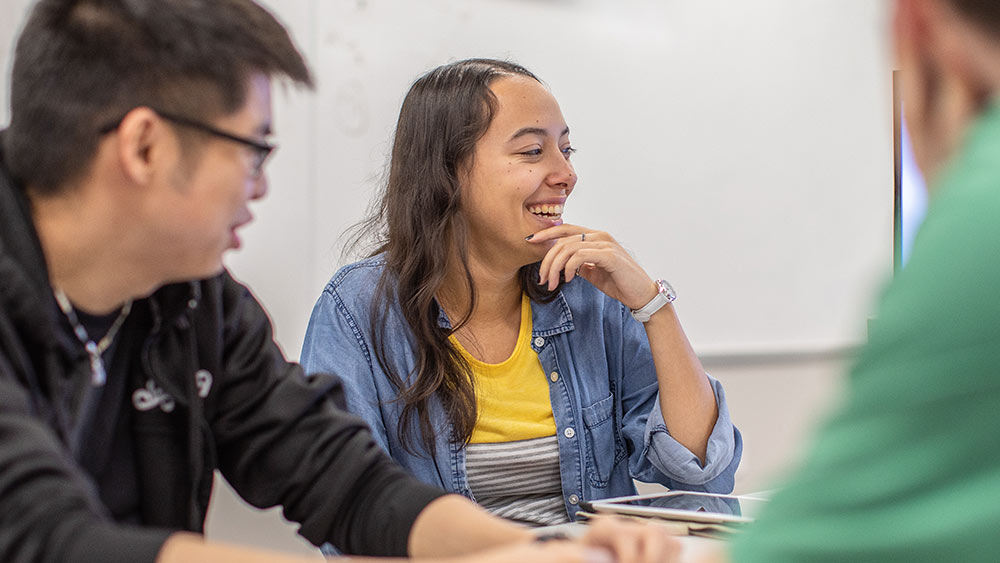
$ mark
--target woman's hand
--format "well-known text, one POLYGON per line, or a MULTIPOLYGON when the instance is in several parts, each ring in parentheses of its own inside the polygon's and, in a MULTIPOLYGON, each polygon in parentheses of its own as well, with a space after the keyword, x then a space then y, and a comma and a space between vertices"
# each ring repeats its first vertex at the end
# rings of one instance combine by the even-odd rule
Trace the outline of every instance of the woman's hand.
MULTIPOLYGON (((643 324, 654 362, 659 389, 660 408, 671 437, 698 457, 704 466, 707 458, 708 441, 718 419, 718 406, 712 386, 682 327, 673 307, 667 306, 643 324)), ((606 294, 633 310, 644 307, 657 293, 656 284, 627 251, 608 233, 591 231, 581 226, 563 224, 542 230, 527 238, 527 244, 546 244, 550 246, 540 265, 540 283, 547 283, 550 289, 557 287, 561 273, 567 282, 580 275, 606 294)))
POLYGON ((653 280, 626 250, 607 232, 593 231, 577 225, 564 224, 538 231, 527 240, 529 244, 552 244, 541 263, 539 284, 546 283, 551 290, 558 286, 560 273, 564 274, 566 283, 578 275, 586 279, 601 291, 632 309, 641 308, 656 295, 657 289, 653 280))

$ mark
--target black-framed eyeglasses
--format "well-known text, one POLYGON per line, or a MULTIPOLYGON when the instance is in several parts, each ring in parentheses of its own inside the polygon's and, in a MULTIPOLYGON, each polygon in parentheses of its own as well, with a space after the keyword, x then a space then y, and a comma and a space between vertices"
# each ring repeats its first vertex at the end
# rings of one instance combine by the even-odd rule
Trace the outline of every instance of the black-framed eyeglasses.
MULTIPOLYGON (((238 143, 253 149, 252 173, 254 177, 260 177, 264 165, 271 154, 277 149, 276 145, 241 136, 226 132, 205 123, 168 112, 153 109, 153 111, 162 118, 173 123, 195 129, 219 138, 238 143)), ((116 129, 120 125, 121 119, 100 129, 100 134, 106 134, 116 129)))

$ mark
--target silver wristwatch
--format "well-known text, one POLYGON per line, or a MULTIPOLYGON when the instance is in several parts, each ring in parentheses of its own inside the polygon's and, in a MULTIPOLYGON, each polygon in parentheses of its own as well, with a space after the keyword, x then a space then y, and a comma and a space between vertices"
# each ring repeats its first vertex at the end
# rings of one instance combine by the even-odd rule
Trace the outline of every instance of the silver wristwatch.
POLYGON ((664 306, 672 302, 676 299, 676 293, 670 284, 662 279, 654 280, 658 290, 656 295, 645 305, 638 309, 631 309, 631 313, 634 319, 642 323, 649 321, 652 315, 664 306))

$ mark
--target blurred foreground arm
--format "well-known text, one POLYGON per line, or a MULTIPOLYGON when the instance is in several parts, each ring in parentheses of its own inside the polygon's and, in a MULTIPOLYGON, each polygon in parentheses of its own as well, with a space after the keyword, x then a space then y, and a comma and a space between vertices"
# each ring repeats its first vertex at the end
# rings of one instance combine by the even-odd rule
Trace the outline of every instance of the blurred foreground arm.
MULTIPOLYGON (((551 541, 542 543, 533 541, 533 534, 526 529, 490 515, 463 497, 449 494, 430 503, 416 520, 409 542, 411 554, 420 560, 456 563, 506 563, 512 561, 543 561, 573 563, 658 563, 670 560, 678 553, 679 545, 659 527, 613 518, 597 518, 583 537, 575 541, 551 541)), ((208 543, 198 534, 176 533, 168 539, 160 553, 156 563, 184 563, 201 562, 224 563, 305 563, 316 558, 293 556, 229 545, 208 543)), ((400 561, 380 559, 377 561, 400 561)))

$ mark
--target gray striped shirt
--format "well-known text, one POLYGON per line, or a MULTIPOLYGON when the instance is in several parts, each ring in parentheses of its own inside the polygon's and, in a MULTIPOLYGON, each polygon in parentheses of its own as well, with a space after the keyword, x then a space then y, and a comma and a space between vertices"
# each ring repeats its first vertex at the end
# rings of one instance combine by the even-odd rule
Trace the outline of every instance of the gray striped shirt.
POLYGON ((468 483, 477 502, 488 511, 501 517, 534 525, 551 525, 569 521, 562 496, 557 437, 553 436, 509 442, 469 444, 466 450, 466 466, 468 483))

